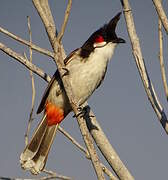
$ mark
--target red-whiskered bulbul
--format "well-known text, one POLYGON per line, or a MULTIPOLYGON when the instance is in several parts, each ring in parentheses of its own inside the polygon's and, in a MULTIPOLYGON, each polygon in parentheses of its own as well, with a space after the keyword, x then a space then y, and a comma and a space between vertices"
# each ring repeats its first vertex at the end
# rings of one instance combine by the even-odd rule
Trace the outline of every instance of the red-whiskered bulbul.
MULTIPOLYGON (((70 53, 64 60, 65 65, 68 71, 69 80, 72 88, 73 93, 77 100, 79 106, 83 104, 92 94, 99 86, 102 82, 104 78, 109 60, 111 59, 117 44, 122 43, 126 43, 124 39, 118 37, 115 32, 116 26, 120 18, 121 13, 118 13, 110 22, 106 24, 91 35, 87 41, 79 48, 70 53)), ((30 170, 33 174, 37 174, 42 171, 46 163, 48 154, 56 133, 59 124, 68 114, 72 109, 69 102, 68 98, 66 94, 58 71, 57 70, 49 83, 45 91, 37 112, 38 113, 44 111, 44 115, 42 119, 34 133, 30 142, 26 147, 20 157, 20 162, 23 169, 30 170)))

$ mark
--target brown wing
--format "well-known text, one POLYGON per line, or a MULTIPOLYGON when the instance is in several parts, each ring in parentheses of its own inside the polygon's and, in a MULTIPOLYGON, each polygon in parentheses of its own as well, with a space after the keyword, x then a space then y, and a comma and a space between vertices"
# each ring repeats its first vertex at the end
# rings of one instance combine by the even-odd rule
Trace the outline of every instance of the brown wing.
POLYGON ((44 93, 41 101, 37 111, 37 114, 41 113, 43 111, 46 101, 47 98, 50 90, 54 81, 55 81, 56 77, 60 75, 59 74, 58 69, 53 76, 46 89, 44 93))
MULTIPOLYGON (((46 89, 44 93, 41 101, 37 111, 37 114, 42 112, 44 109, 44 105, 45 107, 46 100, 48 96, 53 83, 58 76, 60 76, 58 70, 57 70, 53 76, 46 89)), ((73 60, 74 56, 74 54, 79 54, 80 52, 80 48, 79 48, 77 49, 76 49, 69 54, 64 60, 64 64, 66 65, 71 61, 73 60)))
POLYGON ((76 49, 69 54, 64 60, 64 64, 66 65, 73 60, 74 56, 75 58, 74 54, 79 54, 81 49, 79 48, 76 49))

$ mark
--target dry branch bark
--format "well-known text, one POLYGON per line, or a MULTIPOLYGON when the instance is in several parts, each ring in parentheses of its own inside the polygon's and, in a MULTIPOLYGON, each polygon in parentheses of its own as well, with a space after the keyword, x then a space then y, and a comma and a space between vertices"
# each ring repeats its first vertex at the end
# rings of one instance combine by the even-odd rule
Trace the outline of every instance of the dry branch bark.
POLYGON ((96 119, 96 118, 91 110, 89 110, 89 117, 93 117, 91 118, 87 118, 87 124, 91 134, 99 149, 111 167, 115 173, 118 177, 119 179, 124 180, 133 180, 134 178, 128 170, 124 164, 120 159, 118 155, 112 146, 109 142, 106 136, 100 126, 96 119))
POLYGON ((5 45, 4 44, 0 42, 0 50, 1 50, 5 53, 13 58, 18 61, 25 66, 30 70, 31 70, 36 74, 38 75, 42 78, 48 82, 52 79, 42 70, 33 64, 29 61, 27 61, 27 59, 18 53, 17 53, 10 48, 5 45))
POLYGON ((152 0, 154 5, 159 17, 160 17, 161 20, 165 30, 168 35, 168 20, 165 12, 164 11, 162 4, 160 0, 152 0))
MULTIPOLYGON (((73 143, 80 151, 84 153, 87 159, 91 159, 90 158, 88 151, 82 146, 71 136, 70 135, 69 133, 64 130, 64 129, 59 126, 59 131, 73 143)), ((114 176, 112 172, 103 164, 101 162, 101 166, 105 174, 106 173, 108 177, 109 175, 110 180, 117 180, 118 178, 114 176)))
POLYGON ((25 45, 30 47, 34 50, 38 52, 53 58, 54 56, 55 55, 51 52, 36 45, 31 43, 30 42, 23 39, 17 36, 10 32, 5 29, 4 30, 1 26, 0 28, 0 32, 19 42, 25 45))
POLYGON ((132 11, 128 0, 121 0, 121 3, 123 7, 128 32, 132 47, 132 52, 134 56, 135 61, 140 75, 142 81, 147 95, 150 102, 157 116, 159 121, 167 134, 168 134, 168 123, 166 115, 163 108, 160 103, 154 89, 153 85, 151 81, 145 65, 144 59, 141 51, 139 39, 136 33, 136 31, 132 14, 132 11))
POLYGON ((160 46, 159 51, 159 57, 160 67, 161 73, 163 84, 164 89, 167 101, 168 101, 168 87, 166 77, 165 67, 164 63, 163 54, 163 39, 162 28, 162 24, 159 16, 158 19, 158 27, 159 43, 159 48, 160 46))

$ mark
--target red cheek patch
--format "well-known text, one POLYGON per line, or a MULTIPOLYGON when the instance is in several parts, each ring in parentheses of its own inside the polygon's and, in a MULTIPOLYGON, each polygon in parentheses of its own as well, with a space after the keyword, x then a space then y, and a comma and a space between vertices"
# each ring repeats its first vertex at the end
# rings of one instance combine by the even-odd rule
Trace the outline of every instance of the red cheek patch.
POLYGON ((64 118, 64 111, 60 108, 53 104, 49 102, 47 102, 46 105, 46 110, 45 108, 47 117, 47 122, 48 126, 56 125, 57 124, 61 122, 64 118))
POLYGON ((95 43, 99 43, 104 42, 104 38, 100 35, 95 38, 95 43))

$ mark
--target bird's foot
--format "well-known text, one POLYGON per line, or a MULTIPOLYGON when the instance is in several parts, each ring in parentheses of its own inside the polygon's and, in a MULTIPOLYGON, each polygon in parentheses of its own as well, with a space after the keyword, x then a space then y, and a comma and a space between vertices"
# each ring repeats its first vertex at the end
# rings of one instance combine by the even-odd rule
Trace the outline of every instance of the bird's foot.
POLYGON ((84 117, 86 115, 87 111, 88 110, 84 107, 80 106, 77 107, 78 113, 73 116, 73 117, 77 117, 76 118, 80 116, 80 117, 84 117))

